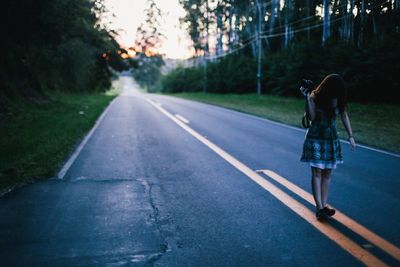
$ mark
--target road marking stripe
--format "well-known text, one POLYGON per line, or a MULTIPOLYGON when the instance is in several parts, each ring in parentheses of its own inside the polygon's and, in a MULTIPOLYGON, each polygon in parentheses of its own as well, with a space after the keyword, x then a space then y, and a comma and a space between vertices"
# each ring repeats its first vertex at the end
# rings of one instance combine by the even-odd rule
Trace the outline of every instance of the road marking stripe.
POLYGON ((118 97, 115 97, 103 112, 99 118, 97 120, 95 124, 79 145, 75 150, 69 159, 58 173, 57 176, 58 179, 63 179, 66 174, 76 159, 79 155, 83 148, 91 137, 100 124, 111 107, 115 102, 117 98, 118 97))
POLYGON ((190 134, 208 147, 221 157, 270 193, 285 205, 301 217, 334 242, 367 266, 387 266, 386 264, 337 230, 327 223, 322 223, 317 220, 314 213, 308 209, 302 204, 293 198, 273 184, 269 182, 261 176, 245 165, 229 154, 182 122, 175 117, 165 109, 157 105, 152 100, 147 99, 148 102, 190 134))
POLYGON ((189 120, 188 120, 182 116, 178 114, 175 114, 176 117, 183 122, 187 124, 189 124, 189 120))
MULTIPOLYGON (((192 102, 209 106, 213 107, 213 108, 232 113, 236 115, 239 115, 266 122, 279 126, 302 132, 305 133, 306 129, 301 128, 275 121, 255 115, 231 109, 226 107, 220 106, 213 104, 186 99, 179 98, 170 96, 163 96, 166 97, 173 98, 185 101, 192 102)), ((357 143, 357 147, 360 147, 365 149, 395 157, 400 158, 400 154, 388 151, 381 149, 375 148, 357 143)), ((342 139, 339 140, 343 143, 349 144, 350 143, 346 140, 342 139)))
MULTIPOLYGON (((397 247, 389 242, 358 223, 344 214, 337 210, 333 218, 344 225, 351 230, 364 238, 386 252, 394 258, 400 261, 400 248, 397 247)), ((314 205, 314 200, 312 195, 273 171, 264 169, 266 170, 258 170, 255 172, 261 172, 265 174, 277 182, 281 184, 308 202, 314 205)))

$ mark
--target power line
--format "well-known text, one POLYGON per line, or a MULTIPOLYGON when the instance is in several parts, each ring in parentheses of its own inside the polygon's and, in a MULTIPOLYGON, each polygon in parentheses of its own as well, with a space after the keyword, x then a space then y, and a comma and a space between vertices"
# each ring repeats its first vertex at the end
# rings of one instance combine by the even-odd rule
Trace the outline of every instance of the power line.
MULTIPOLYGON (((288 26, 291 26, 300 22, 306 20, 310 19, 314 17, 320 17, 319 15, 315 14, 289 23, 288 26)), ((271 29, 260 32, 261 34, 264 33, 268 33, 272 31, 277 31, 275 30, 283 28, 287 25, 279 25, 271 29)), ((376 7, 386 3, 390 3, 390 1, 384 0, 383 1, 374 5, 368 7, 368 9, 372 9, 376 7)), ((257 34, 255 34, 249 37, 244 41, 242 42, 246 42, 254 38, 257 38, 257 34)), ((347 6, 345 7, 349 6, 345 3, 346 4, 341 4, 336 6, 336 8, 344 7, 347 6)), ((354 14, 350 13, 346 15, 344 15, 341 17, 345 16, 352 17, 353 15, 354 14)), ((313 26, 305 26, 307 27, 314 28, 316 28, 313 26)), ((268 6, 270 3, 270 2, 265 4, 263 4, 268 6)), ((336 18, 332 21, 336 21, 338 19, 336 18)), ((198 42, 194 44, 198 44, 201 42, 198 42)), ((293 29, 296 31, 296 28, 293 29)), ((214 35, 211 36, 215 36, 215 33, 214 35)))
MULTIPOLYGON (((318 17, 318 15, 316 14, 294 21, 289 23, 288 26, 291 26, 305 20, 310 19, 314 17, 318 17)), ((279 25, 271 29, 259 32, 261 33, 259 34, 267 33, 271 31, 275 31, 277 30, 285 27, 285 25, 279 25)), ((253 39, 253 38, 257 38, 257 34, 255 34, 242 41, 244 43, 253 39)), ((197 42, 193 42, 193 45, 200 45, 204 43, 200 41, 199 41, 197 42)), ((270 5, 270 3, 272 2, 269 2, 262 5, 266 6, 270 5)), ((210 35, 216 38, 216 34, 214 33, 210 35)), ((340 4, 342 5, 338 5, 338 7, 344 6, 347 4, 340 4)))
MULTIPOLYGON (((308 30, 308 29, 312 29, 317 28, 323 25, 324 24, 323 22, 312 26, 308 26, 300 28, 299 28, 296 30, 291 31, 292 33, 296 33, 308 30)), ((332 22, 336 22, 343 19, 353 16, 353 14, 347 14, 330 20, 332 22)), ((266 38, 283 36, 283 35, 287 33, 283 32, 282 33, 265 35, 261 36, 261 38, 266 38)), ((384 3, 380 3, 372 6, 370 6, 370 8, 374 8, 384 3)))
MULTIPOLYGON (((243 49, 252 43, 256 41, 258 41, 257 35, 254 35, 244 41, 243 42, 239 47, 229 50, 223 54, 205 57, 202 58, 206 60, 211 59, 216 59, 224 57, 234 53, 243 49)), ((290 32, 292 33, 296 33, 304 31, 306 31, 320 27, 323 25, 323 22, 310 26, 301 27, 295 28, 290 32)), ((286 35, 286 32, 281 32, 279 33, 270 34, 264 35, 260 35, 260 38, 264 39, 277 37, 286 35)), ((331 22, 336 22, 343 19, 348 18, 354 16, 352 15, 354 14, 351 13, 344 15, 337 17, 331 20, 331 22)), ((384 0, 383 2, 375 4, 376 5, 369 6, 369 9, 372 9, 385 3, 387 3, 388 2, 384 0)), ((294 22, 288 25, 292 25, 299 22, 300 20, 298 20, 294 22)), ((280 27, 276 27, 273 29, 279 29, 284 27, 282 26, 278 26, 280 27)), ((314 16, 309 16, 308 18, 315 17, 318 15, 312 15, 314 16)), ((263 33, 270 32, 268 31, 264 31, 259 34, 263 33)), ((301 20, 305 20, 306 18, 301 19, 301 20)), ((338 5, 339 8, 342 5, 338 5)))
MULTIPOLYGON (((313 18, 322 17, 316 14, 315 14, 306 17, 289 23, 290 24, 284 25, 286 24, 280 25, 278 26, 268 30, 263 31, 260 33, 266 33, 277 30, 278 29, 284 28, 286 26, 291 26, 300 22, 303 21, 313 18)), ((346 6, 347 8, 347 3, 343 4, 342 4, 335 6, 338 8, 346 6)), ((386 2, 388 1, 384 0, 383 1, 383 2, 374 6, 369 7, 372 8, 373 8, 386 2)), ((255 34, 248 38, 249 39, 250 39, 258 36, 255 34)), ((349 16, 351 16, 350 13, 349 16)), ((343 15, 346 16, 348 15, 343 15)))

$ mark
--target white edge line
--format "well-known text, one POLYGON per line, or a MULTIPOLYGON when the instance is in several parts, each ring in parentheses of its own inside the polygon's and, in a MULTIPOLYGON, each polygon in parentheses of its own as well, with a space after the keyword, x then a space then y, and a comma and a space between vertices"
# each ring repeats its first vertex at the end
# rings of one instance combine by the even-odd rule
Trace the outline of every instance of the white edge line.
POLYGON ((178 114, 175 114, 176 117, 183 122, 187 124, 189 124, 189 120, 188 120, 182 116, 178 114))
MULTIPOLYGON (((269 122, 269 123, 286 128, 288 128, 299 131, 304 132, 308 131, 305 129, 300 128, 292 126, 282 123, 270 120, 265 118, 259 117, 255 115, 249 114, 234 110, 218 106, 212 105, 211 103, 211 105, 221 109, 227 110, 234 113, 238 113, 243 115, 249 117, 263 121, 269 122)), ((395 153, 375 148, 360 144, 357 144, 357 147, 362 147, 362 148, 381 153, 400 158, 400 154, 395 153)), ((341 143, 349 144, 348 140, 340 139, 341 143)))
POLYGON ((60 171, 58 172, 57 177, 59 179, 63 179, 65 175, 76 159, 79 155, 85 145, 98 127, 105 116, 108 112, 110 108, 118 97, 115 97, 109 104, 107 107, 96 121, 95 125, 92 128, 86 135, 85 137, 79 145, 75 150, 68 160, 64 165, 60 171))
MULTIPOLYGON (((189 101, 202 104, 211 106, 220 109, 233 113, 259 120, 271 123, 272 124, 286 128, 292 129, 297 131, 306 132, 306 129, 304 129, 289 125, 280 122, 272 121, 272 120, 255 115, 246 113, 236 110, 225 107, 220 106, 208 103, 192 100, 175 97, 172 98, 189 101)), ((396 157, 400 158, 400 154, 395 153, 380 149, 360 144, 357 144, 357 147, 362 147, 362 148, 377 152, 396 157)), ((343 143, 349 144, 349 142, 343 139, 339 140, 343 143)), ((173 96, 166 96, 168 97, 172 97, 173 96)))

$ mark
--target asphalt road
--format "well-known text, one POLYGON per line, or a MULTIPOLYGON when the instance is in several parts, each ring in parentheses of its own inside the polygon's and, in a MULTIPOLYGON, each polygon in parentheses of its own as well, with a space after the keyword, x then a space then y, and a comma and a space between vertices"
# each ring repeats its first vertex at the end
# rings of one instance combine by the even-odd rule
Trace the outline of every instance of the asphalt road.
POLYGON ((400 266, 400 193, 400 157, 362 147, 353 152, 343 143, 345 163, 333 173, 330 203, 342 213, 326 223, 316 222, 313 217, 314 207, 300 196, 282 185, 283 181, 290 182, 299 190, 310 192, 310 171, 307 165, 299 161, 305 131, 226 109, 171 97, 140 93, 130 78, 123 77, 125 92, 115 100, 91 134, 58 177, 21 188, 0 198, 0 266, 347 266, 380 265, 400 266), (283 178, 279 183, 273 177, 283 178))

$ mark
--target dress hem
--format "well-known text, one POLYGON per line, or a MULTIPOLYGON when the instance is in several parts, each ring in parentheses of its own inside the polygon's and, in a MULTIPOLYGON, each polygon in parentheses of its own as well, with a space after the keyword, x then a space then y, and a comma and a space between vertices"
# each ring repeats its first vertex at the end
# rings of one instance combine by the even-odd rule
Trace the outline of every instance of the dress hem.
POLYGON ((301 160, 301 162, 307 163, 312 167, 318 168, 321 169, 336 169, 338 163, 339 164, 343 164, 343 160, 339 161, 329 162, 323 162, 319 161, 319 162, 307 160, 301 160))

